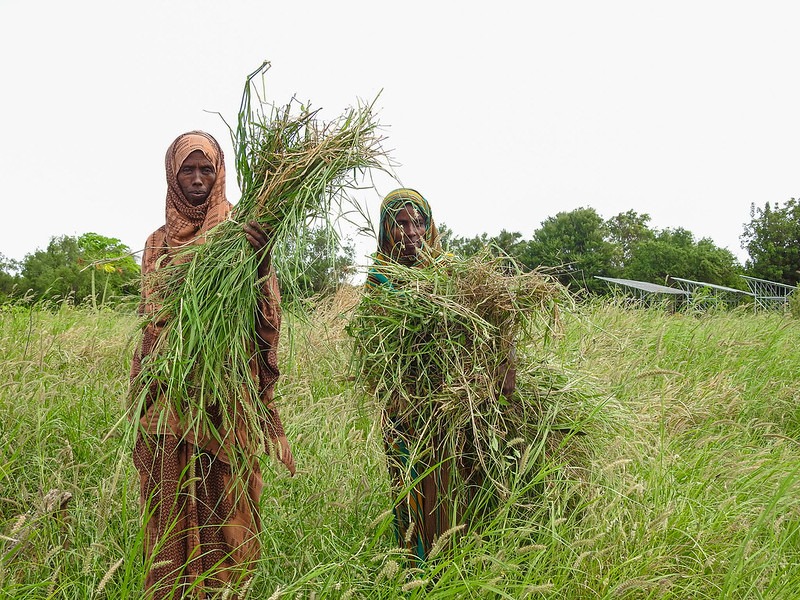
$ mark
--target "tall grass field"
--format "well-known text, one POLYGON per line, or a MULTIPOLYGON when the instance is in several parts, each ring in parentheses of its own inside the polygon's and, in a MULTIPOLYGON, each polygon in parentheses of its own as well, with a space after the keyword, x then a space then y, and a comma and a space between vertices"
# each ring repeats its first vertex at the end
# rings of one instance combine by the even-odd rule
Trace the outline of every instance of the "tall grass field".
MULTIPOLYGON (((424 565, 405 559, 392 531, 391 498, 377 402, 355 387, 350 369, 350 340, 344 332, 355 291, 319 305, 308 321, 285 317, 277 398, 299 470, 294 478, 269 458, 263 464, 263 555, 248 598, 339 598, 776 599, 800 599, 800 324, 790 316, 737 311, 691 315, 622 307, 610 302, 582 304, 561 316, 561 333, 536 355, 564 376, 558 385, 581 393, 586 427, 572 439, 585 451, 580 468, 565 466, 562 453, 516 446, 504 449, 534 466, 519 491, 527 506, 520 511, 514 491, 481 526, 434 550, 424 565)), ((93 310, 64 304, 44 308, 0 307, 0 599, 141 599, 143 575, 137 476, 131 461, 132 431, 125 414, 130 360, 139 332, 133 309, 93 310)))

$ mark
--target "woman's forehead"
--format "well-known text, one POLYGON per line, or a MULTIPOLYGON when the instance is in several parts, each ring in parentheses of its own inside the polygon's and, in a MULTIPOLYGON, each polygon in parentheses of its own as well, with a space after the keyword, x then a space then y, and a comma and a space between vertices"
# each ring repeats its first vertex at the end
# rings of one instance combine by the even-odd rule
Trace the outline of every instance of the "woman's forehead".
POLYGON ((425 217, 424 213, 416 203, 408 200, 399 201, 395 206, 389 208, 387 212, 387 216, 391 216, 395 218, 401 213, 406 212, 415 218, 419 219, 425 217))
POLYGON ((185 164, 189 159, 200 160, 204 160, 213 165, 213 161, 205 151, 201 149, 197 149, 190 152, 184 159, 181 164, 185 164))
POLYGON ((216 165, 218 157, 217 149, 212 141, 204 135, 196 134, 186 134, 176 140, 174 147, 173 164, 173 169, 177 171, 183 164, 190 154, 196 151, 200 151, 212 164, 216 165))
POLYGON ((421 216, 421 212, 417 206, 411 202, 407 202, 399 207, 395 212, 396 213, 407 212, 413 216, 417 217, 421 216))

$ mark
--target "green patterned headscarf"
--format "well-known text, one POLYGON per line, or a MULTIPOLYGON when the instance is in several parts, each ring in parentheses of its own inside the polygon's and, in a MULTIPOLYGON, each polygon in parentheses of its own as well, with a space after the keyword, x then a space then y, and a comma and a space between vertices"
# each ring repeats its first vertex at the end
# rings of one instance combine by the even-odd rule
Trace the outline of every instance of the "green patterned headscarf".
POLYGON ((368 274, 367 285, 373 285, 389 282, 380 272, 378 268, 381 264, 387 264, 393 261, 392 256, 392 249, 401 241, 394 238, 392 234, 394 221, 397 214, 405 205, 410 204, 416 208, 424 219, 425 227, 421 252, 418 256, 416 264, 420 264, 438 256, 441 252, 441 245, 439 235, 433 219, 430 206, 426 199, 416 190, 408 188, 400 188, 388 193, 381 204, 378 237, 378 250, 375 256, 375 264, 368 274))
POLYGON ((387 258, 391 256, 392 248, 400 241, 392 238, 392 232, 395 215, 407 204, 411 204, 420 212, 425 222, 425 232, 423 238, 423 250, 428 253, 436 254, 440 249, 439 235, 433 220, 430 206, 426 199, 417 191, 409 188, 400 188, 389 193, 382 202, 380 213, 380 226, 378 238, 378 251, 387 258))

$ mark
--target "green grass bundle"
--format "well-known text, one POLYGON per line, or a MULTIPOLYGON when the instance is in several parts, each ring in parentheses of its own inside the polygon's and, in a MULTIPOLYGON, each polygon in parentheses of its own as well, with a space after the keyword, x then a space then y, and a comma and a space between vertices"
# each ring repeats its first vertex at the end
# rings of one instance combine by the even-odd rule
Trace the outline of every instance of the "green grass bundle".
POLYGON ((511 462, 517 465, 525 446, 543 440, 542 432, 564 416, 559 407, 547 406, 547 399, 569 388, 569 376, 542 359, 544 346, 558 324, 559 306, 570 300, 563 287, 542 273, 516 271, 502 258, 492 257, 488 252, 467 258, 447 256, 427 267, 381 266, 382 271, 393 284, 370 289, 358 306, 348 330, 354 341, 354 369, 357 380, 379 399, 389 412, 412 424, 419 437, 438 440, 451 456, 472 456, 487 479, 504 492, 508 493, 511 462), (517 353, 517 389, 510 399, 498 394, 512 349, 517 353))
MULTIPOLYGON (((293 100, 281 107, 250 101, 255 77, 267 71, 267 62, 247 78, 236 128, 232 133, 241 198, 232 211, 231 218, 209 231, 204 244, 184 248, 170 264, 155 273, 156 288, 160 291, 163 309, 153 319, 168 319, 156 352, 147 360, 135 390, 141 403, 148 389, 157 384, 188 425, 217 437, 218 432, 207 415, 207 407, 217 404, 224 406, 222 427, 230 431, 235 406, 252 412, 252 403, 236 401, 243 396, 258 397, 258 391, 248 368, 256 329, 256 311, 263 287, 257 276, 259 260, 242 231, 242 224, 254 220, 272 230, 269 249, 299 236, 320 219, 327 220, 333 208, 349 199, 348 191, 358 187, 359 178, 370 168, 381 168, 384 156, 371 105, 352 108, 332 122, 322 123, 315 112, 293 100)), ((253 439, 262 439, 262 421, 259 414, 245 414, 244 419, 253 439)), ((292 285, 293 273, 283 273, 282 286, 292 285)))

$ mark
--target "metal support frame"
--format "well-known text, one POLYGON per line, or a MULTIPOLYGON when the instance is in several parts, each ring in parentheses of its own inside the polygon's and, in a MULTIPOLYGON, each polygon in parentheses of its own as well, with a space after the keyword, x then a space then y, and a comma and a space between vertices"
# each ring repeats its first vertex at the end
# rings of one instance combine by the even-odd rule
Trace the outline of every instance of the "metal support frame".
POLYGON ((788 296, 798 288, 785 284, 743 275, 739 275, 745 279, 754 297, 757 306, 766 310, 786 310, 788 306, 788 296))

